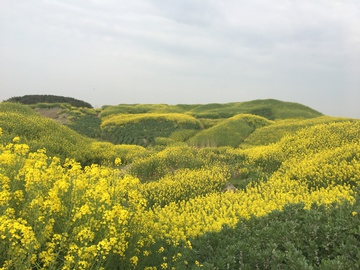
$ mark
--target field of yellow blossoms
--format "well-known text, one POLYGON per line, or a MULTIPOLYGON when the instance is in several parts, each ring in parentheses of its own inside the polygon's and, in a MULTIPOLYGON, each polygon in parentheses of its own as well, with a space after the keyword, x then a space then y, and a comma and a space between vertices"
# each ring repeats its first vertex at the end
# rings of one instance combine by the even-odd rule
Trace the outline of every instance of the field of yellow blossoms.
POLYGON ((360 229, 358 195, 360 176, 360 121, 345 122, 322 124, 300 130, 294 135, 289 135, 273 144, 245 149, 219 148, 168 147, 147 155, 141 154, 125 166, 120 158, 115 158, 112 163, 94 164, 84 167, 70 156, 64 160, 58 157, 47 155, 45 148, 32 152, 19 136, 0 144, 0 269, 244 269, 346 269, 358 269, 360 258, 360 229), (230 181, 239 188, 235 192, 224 192, 223 187, 230 181))

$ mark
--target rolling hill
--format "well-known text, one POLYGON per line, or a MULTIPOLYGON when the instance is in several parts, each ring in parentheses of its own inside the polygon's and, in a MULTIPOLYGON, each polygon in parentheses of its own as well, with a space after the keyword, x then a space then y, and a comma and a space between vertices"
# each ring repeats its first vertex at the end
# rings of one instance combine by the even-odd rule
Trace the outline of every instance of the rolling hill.
POLYGON ((16 97, 9 100, 32 103, 31 107, 40 114, 70 128, 78 133, 87 137, 116 144, 130 144, 142 146, 170 145, 183 144, 201 147, 208 146, 223 146, 242 147, 269 143, 278 141, 285 134, 294 132, 303 127, 323 122, 332 121, 333 118, 324 118, 321 113, 301 104, 270 99, 243 102, 200 104, 180 104, 176 105, 160 104, 122 104, 111 106, 104 106, 100 109, 91 108, 86 102, 63 97, 41 96, 30 95, 22 97, 16 97), (58 101, 76 102, 75 106, 71 103, 58 103, 58 101), (53 101, 48 104, 41 101, 53 101))

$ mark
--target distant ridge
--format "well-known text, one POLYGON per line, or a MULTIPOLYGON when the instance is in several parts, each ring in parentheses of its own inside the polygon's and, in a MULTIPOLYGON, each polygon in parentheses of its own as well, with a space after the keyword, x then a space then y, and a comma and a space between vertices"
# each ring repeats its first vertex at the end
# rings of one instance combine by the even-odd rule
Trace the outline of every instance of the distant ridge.
POLYGON ((70 97, 59 96, 53 95, 25 95, 23 96, 13 97, 3 101, 8 102, 16 102, 28 105, 42 103, 68 103, 75 107, 80 107, 93 108, 93 106, 87 102, 70 97))
MULTIPOLYGON (((8 115, 10 111, 27 111, 31 108, 42 116, 50 118, 61 124, 66 126, 77 132, 90 138, 115 144, 136 145, 144 147, 163 147, 173 145, 189 145, 197 147, 220 147, 224 146, 239 147, 249 147, 259 145, 265 145, 276 142, 287 134, 292 134, 303 127, 311 126, 319 123, 332 121, 336 119, 325 117, 319 112, 302 104, 271 99, 227 103, 187 104, 170 105, 166 104, 122 104, 95 109, 89 106, 85 107, 88 103, 70 98, 46 95, 30 95, 22 97, 17 97, 7 100, 12 102, 0 103, 8 115)), ((39 132, 33 131, 27 135, 35 136, 39 132)), ((3 123, 8 123, 6 115, 2 115, 6 118, 3 123)), ((19 119, 14 122, 21 123, 19 119)))
POLYGON ((103 117, 116 114, 133 114, 156 113, 183 113, 191 115, 197 118, 220 119, 229 118, 238 114, 253 114, 272 120, 278 119, 299 118, 311 118, 324 115, 323 114, 307 106, 298 103, 288 102, 272 99, 260 99, 256 100, 241 102, 219 103, 199 104, 179 104, 175 105, 161 104, 130 104, 108 105, 102 107, 101 116, 103 117))

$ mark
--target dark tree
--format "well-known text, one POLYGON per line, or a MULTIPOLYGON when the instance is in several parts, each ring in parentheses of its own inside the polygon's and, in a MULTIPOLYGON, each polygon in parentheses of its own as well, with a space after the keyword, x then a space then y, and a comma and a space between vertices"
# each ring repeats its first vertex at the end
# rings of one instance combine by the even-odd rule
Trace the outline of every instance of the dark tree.
POLYGON ((16 102, 29 105, 29 104, 46 103, 68 103, 75 107, 80 107, 93 108, 92 105, 84 101, 69 97, 60 96, 52 95, 23 95, 25 96, 17 97, 13 97, 6 100, 4 101, 9 102, 16 102))

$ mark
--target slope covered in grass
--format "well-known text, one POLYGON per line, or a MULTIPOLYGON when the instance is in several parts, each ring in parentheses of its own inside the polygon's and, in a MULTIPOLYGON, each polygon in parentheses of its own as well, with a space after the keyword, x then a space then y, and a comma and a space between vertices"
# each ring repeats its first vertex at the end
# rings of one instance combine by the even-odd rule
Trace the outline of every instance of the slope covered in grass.
POLYGON ((199 105, 195 106, 186 112, 196 117, 203 118, 226 118, 231 117, 237 114, 252 114, 256 115, 261 116, 270 120, 280 119, 295 118, 309 118, 316 117, 322 115, 321 113, 299 103, 287 102, 271 99, 267 99, 263 100, 256 100, 244 102, 238 102, 219 104, 211 104, 199 105))
POLYGON ((51 119, 42 116, 28 106, 17 103, 2 102, 0 105, 0 125, 3 134, 0 140, 10 140, 15 137, 20 137, 21 142, 25 143, 30 146, 30 151, 35 151, 39 149, 46 149, 48 156, 58 156, 64 160, 67 158, 73 158, 82 163, 82 164, 101 163, 106 161, 113 160, 118 157, 128 160, 132 160, 132 157, 137 153, 141 154, 143 151, 142 147, 130 146, 115 146, 112 143, 98 142, 81 135, 68 127, 58 123, 51 119), (132 149, 133 155, 128 154, 132 149))
POLYGON ((202 130, 202 125, 198 120, 191 116, 185 114, 171 113, 162 114, 158 113, 145 113, 143 114, 122 114, 112 115, 104 118, 101 125, 102 135, 104 139, 117 144, 125 143, 126 144, 136 144, 145 146, 154 145, 156 137, 168 137, 176 131, 187 130, 202 130))
POLYGON ((75 107, 83 107, 92 108, 92 105, 82 100, 79 100, 71 97, 67 97, 54 95, 26 95, 22 96, 14 97, 5 100, 5 102, 15 102, 23 104, 33 104, 46 103, 50 104, 55 103, 66 103, 70 104, 75 107))
POLYGON ((110 115, 121 114, 134 114, 157 113, 182 113, 186 111, 180 107, 176 105, 158 104, 120 104, 118 105, 114 105, 110 106, 110 105, 103 106, 101 112, 100 116, 105 117, 110 115))
POLYGON ((320 124, 330 123, 334 122, 357 121, 354 119, 336 117, 321 116, 316 118, 306 119, 289 119, 279 120, 274 122, 270 125, 258 128, 245 139, 242 145, 244 147, 248 147, 260 145, 265 145, 279 141, 283 137, 288 134, 294 134, 300 129, 320 124))
POLYGON ((221 103, 199 104, 180 104, 176 105, 158 104, 121 104, 114 106, 105 106, 102 108, 101 117, 116 114, 131 114, 154 113, 182 113, 189 114, 197 118, 209 118, 213 119, 224 118, 228 118, 238 114, 253 114, 261 116, 271 120, 277 119, 296 118, 310 118, 322 115, 321 113, 299 103, 287 102, 271 99, 266 99, 264 100, 256 100, 244 102, 221 103))
POLYGON ((99 112, 97 109, 85 107, 79 107, 73 106, 69 103, 36 103, 36 104, 28 105, 43 116, 50 118, 54 120, 59 123, 63 124, 69 127, 79 133, 88 137, 93 138, 99 139, 101 136, 101 132, 100 128, 101 120, 98 116, 99 112))
MULTIPOLYGON (((296 130, 305 125, 301 120, 319 117, 321 113, 301 104, 271 99, 226 103, 192 104, 169 105, 165 104, 121 104, 113 106, 104 106, 100 109, 81 107, 75 107, 68 103, 58 103, 51 99, 55 102, 30 104, 33 108, 44 116, 51 118, 79 133, 88 137, 117 144, 130 144, 143 146, 166 145, 171 145, 188 142, 192 145, 201 146, 239 146, 240 142, 246 145, 256 145, 276 141, 289 130, 296 130), (263 125, 254 125, 246 122, 244 117, 242 125, 236 119, 227 120, 240 114, 249 114, 262 117, 268 120, 292 120, 281 122, 268 123, 270 129, 260 129, 263 125), (276 130, 272 132, 273 123, 276 130)), ((44 99, 31 99, 35 101, 41 101, 44 99)))
POLYGON ((90 140, 80 135, 76 132, 65 126, 57 123, 51 119, 43 117, 27 106, 19 104, 3 102, 4 103, 0 103, 0 125, 3 131, 3 137, 8 139, 13 137, 20 136, 21 141, 29 145, 32 152, 44 147, 50 156, 56 155, 63 158, 70 157, 76 158, 77 160, 82 161, 82 157, 84 157, 88 145, 90 145, 90 140))
POLYGON ((232 117, 228 119, 222 121, 218 124, 210 128, 200 132, 196 134, 196 135, 189 139, 189 144, 194 145, 199 147, 210 146, 217 147, 222 146, 226 146, 237 147, 241 143, 253 132, 258 128, 271 124, 272 121, 262 117, 254 115, 246 114, 241 114, 232 117))
POLYGON ((262 126, 272 124, 269 120, 280 119, 306 119, 321 116, 320 113, 306 106, 296 103, 286 102, 270 99, 265 100, 257 100, 245 102, 198 104, 191 104, 187 105, 183 104, 174 105, 160 104, 121 104, 114 106, 104 106, 100 113, 102 134, 102 138, 116 144, 122 143, 135 144, 146 146, 160 144, 168 145, 177 142, 183 142, 188 141, 191 145, 202 146, 237 146, 241 143, 253 132, 262 126), (237 115, 248 114, 245 118, 237 115), (262 123, 259 122, 261 117, 262 123))

